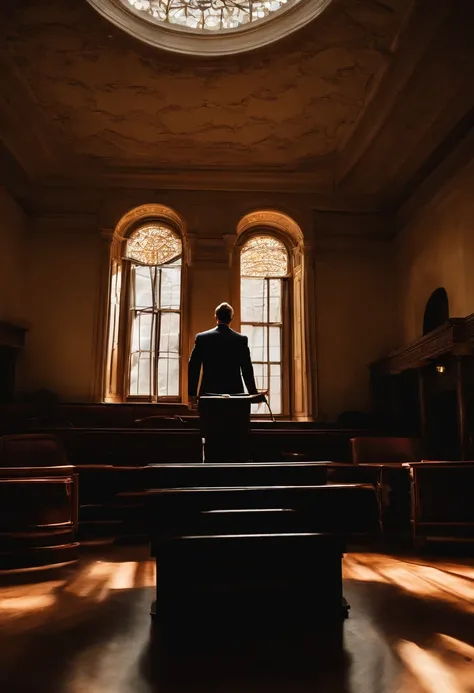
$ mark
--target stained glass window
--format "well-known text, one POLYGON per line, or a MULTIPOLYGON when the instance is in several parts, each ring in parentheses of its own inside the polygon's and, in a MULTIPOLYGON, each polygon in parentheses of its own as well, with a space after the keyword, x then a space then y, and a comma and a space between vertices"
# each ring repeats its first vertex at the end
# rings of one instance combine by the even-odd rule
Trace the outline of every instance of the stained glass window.
POLYGON ((222 31, 235 29, 269 17, 286 6, 296 4, 300 0, 122 0, 123 4, 152 20, 197 30, 212 31, 222 31))
POLYGON ((182 243, 179 235, 170 229, 155 223, 149 223, 142 226, 132 233, 127 242, 126 251, 126 257, 143 265, 153 266, 164 265, 174 260, 182 254, 182 243))
POLYGON ((247 277, 279 277, 288 275, 288 253, 286 247, 281 241, 274 237, 266 235, 260 235, 252 238, 242 247, 240 263, 241 265, 241 275, 247 277))
MULTIPOLYGON (((283 367, 284 363, 283 344, 285 324, 284 316, 285 312, 284 307, 288 270, 288 251, 282 242, 270 235, 253 236, 243 247, 241 253, 241 331, 247 336, 258 390, 268 390, 269 403, 273 413, 278 415, 283 413, 283 367)), ((265 405, 259 404, 252 407, 253 414, 266 414, 265 405)))

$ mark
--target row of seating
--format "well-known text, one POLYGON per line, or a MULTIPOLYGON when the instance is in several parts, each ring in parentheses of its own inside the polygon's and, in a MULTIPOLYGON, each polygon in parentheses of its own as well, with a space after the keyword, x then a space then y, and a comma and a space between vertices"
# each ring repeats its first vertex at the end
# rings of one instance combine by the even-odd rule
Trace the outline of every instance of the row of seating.
MULTIPOLYGON (((198 606, 207 614, 223 614, 229 619, 230 593, 246 596, 241 606, 249 613, 249 599, 256 595, 259 615, 265 610, 265 623, 272 616, 280 619, 285 611, 287 616, 302 615, 313 625, 319 620, 340 622, 347 613, 347 605, 343 600, 341 562, 348 543, 376 535, 378 530, 378 510, 374 489, 371 485, 350 484, 344 485, 308 484, 305 472, 301 477, 298 462, 281 473, 278 485, 262 485, 263 477, 270 479, 275 469, 264 469, 267 465, 220 465, 209 474, 206 465, 182 465, 165 473, 167 483, 178 481, 179 485, 122 494, 130 498, 141 499, 146 503, 146 526, 159 577, 159 589, 151 613, 169 625, 175 623, 180 612, 187 615, 198 606), (298 483, 283 483, 290 474, 300 478, 298 483)), ((320 469, 315 467, 316 476, 322 477, 320 469)), ((231 617, 240 616, 240 607, 231 617)))
MULTIPOLYGON (((21 538, 24 555, 30 549, 60 546, 62 550, 54 549, 57 555, 73 556, 77 545, 75 530, 79 527, 79 537, 83 539, 137 535, 144 535, 143 499, 127 497, 124 492, 192 486, 222 487, 225 479, 234 486, 265 485, 316 485, 367 484, 376 490, 379 509, 379 518, 385 539, 410 535, 410 527, 416 546, 431 538, 461 539, 473 538, 474 520, 470 491, 474 475, 474 463, 408 462, 360 462, 361 448, 357 440, 351 441, 359 464, 348 464, 324 462, 258 463, 240 465, 160 464, 137 466, 83 464, 71 468, 59 439, 47 434, 4 436, 0 441, 1 494, 4 499, 0 507, 0 553, 8 564, 13 545, 17 545, 15 533, 21 538), (62 511, 60 521, 47 513, 54 497, 54 508, 62 511), (37 510, 34 517, 21 509, 26 505, 37 510), (79 476, 79 503, 77 500, 79 476)), ((390 444, 390 440, 378 441, 379 447, 390 444)))

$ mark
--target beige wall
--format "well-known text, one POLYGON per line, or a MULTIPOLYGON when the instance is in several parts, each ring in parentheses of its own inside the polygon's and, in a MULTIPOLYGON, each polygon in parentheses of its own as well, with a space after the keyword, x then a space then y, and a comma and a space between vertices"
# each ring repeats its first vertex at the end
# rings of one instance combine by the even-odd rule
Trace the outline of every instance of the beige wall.
MULTIPOLYGON (((103 247, 99 228, 112 228, 121 215, 134 206, 149 200, 132 195, 114 199, 89 228, 74 228, 70 222, 44 218, 32 226, 28 241, 30 265, 28 288, 31 326, 26 355, 26 371, 22 389, 30 391, 43 387, 57 392, 63 400, 85 401, 93 398, 96 369, 94 354, 101 279, 101 255, 103 247)), ((367 409, 369 402, 368 364, 394 346, 393 283, 389 245, 382 243, 341 241, 329 249, 315 242, 315 303, 308 308, 317 321, 316 342, 311 347, 316 355, 318 376, 317 398, 320 418, 329 421, 346 409, 367 409)), ((169 204, 185 217, 192 242, 193 263, 189 269, 188 320, 191 347, 194 333, 212 326, 212 312, 217 302, 231 298, 232 282, 228 245, 222 240, 222 235, 234 233, 238 220, 248 211, 257 207, 257 200, 243 195, 196 193, 175 193, 152 200, 169 204)), ((293 200, 258 198, 262 207, 274 206, 298 218, 309 244, 314 242, 312 211, 308 200, 297 198, 293 200)))
POLYGON ((16 203, 4 189, 0 187, 0 320, 16 324, 25 325, 27 314, 25 303, 25 255, 26 247, 25 243, 26 221, 24 214, 16 203))
POLYGON ((397 265, 397 278, 402 328, 400 335, 400 346, 421 336, 425 306, 432 292, 439 287, 444 287, 448 293, 451 317, 462 317, 474 312, 474 274, 473 270, 474 252, 474 163, 463 170, 453 179, 427 204, 411 218, 396 241, 397 265))
POLYGON ((352 243, 347 246, 343 245, 322 251, 317 259, 316 272, 316 298, 318 379, 320 418, 330 420, 345 410, 359 410, 368 411, 370 407, 369 364, 393 349, 399 324, 395 312, 395 301, 392 248, 390 242, 352 243))
POLYGON ((21 389, 27 392, 45 388, 57 393, 65 401, 88 401, 92 398, 94 376, 95 314, 97 307, 100 261, 101 239, 97 230, 80 231, 56 223, 31 226, 28 241, 29 276, 28 281, 28 303, 30 315, 30 324, 21 389))

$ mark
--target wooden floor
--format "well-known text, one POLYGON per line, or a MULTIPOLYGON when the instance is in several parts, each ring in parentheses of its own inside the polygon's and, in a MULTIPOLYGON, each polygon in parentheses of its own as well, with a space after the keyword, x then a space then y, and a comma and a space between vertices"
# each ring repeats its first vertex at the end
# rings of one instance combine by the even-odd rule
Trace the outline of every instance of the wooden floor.
POLYGON ((250 623, 246 634, 240 634, 232 647, 225 645, 227 633, 220 632, 212 640, 204 627, 192 635, 191 647, 167 649, 156 630, 150 628, 149 607, 153 597, 154 569, 143 548, 129 548, 87 555, 79 564, 54 574, 40 576, 25 575, 13 585, 0 586, 0 690, 4 693, 141 693, 157 692, 282 693, 474 693, 474 561, 390 557, 379 554, 350 554, 345 560, 345 594, 351 605, 350 617, 344 624, 343 650, 328 649, 325 634, 302 635, 287 630, 261 636, 250 623))

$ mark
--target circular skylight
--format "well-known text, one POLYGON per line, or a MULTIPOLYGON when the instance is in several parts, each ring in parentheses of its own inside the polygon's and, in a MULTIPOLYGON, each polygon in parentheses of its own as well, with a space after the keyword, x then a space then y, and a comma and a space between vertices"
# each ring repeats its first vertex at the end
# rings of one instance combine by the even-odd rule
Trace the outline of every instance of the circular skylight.
POLYGON ((303 26, 320 14, 333 0, 88 0, 101 14, 125 31, 149 44, 176 52, 200 55, 224 55, 252 50, 282 38, 303 26))
POLYGON ((121 0, 122 4, 150 20, 201 31, 223 31, 237 29, 255 22, 271 18, 274 13, 301 1, 299 0, 121 0))

